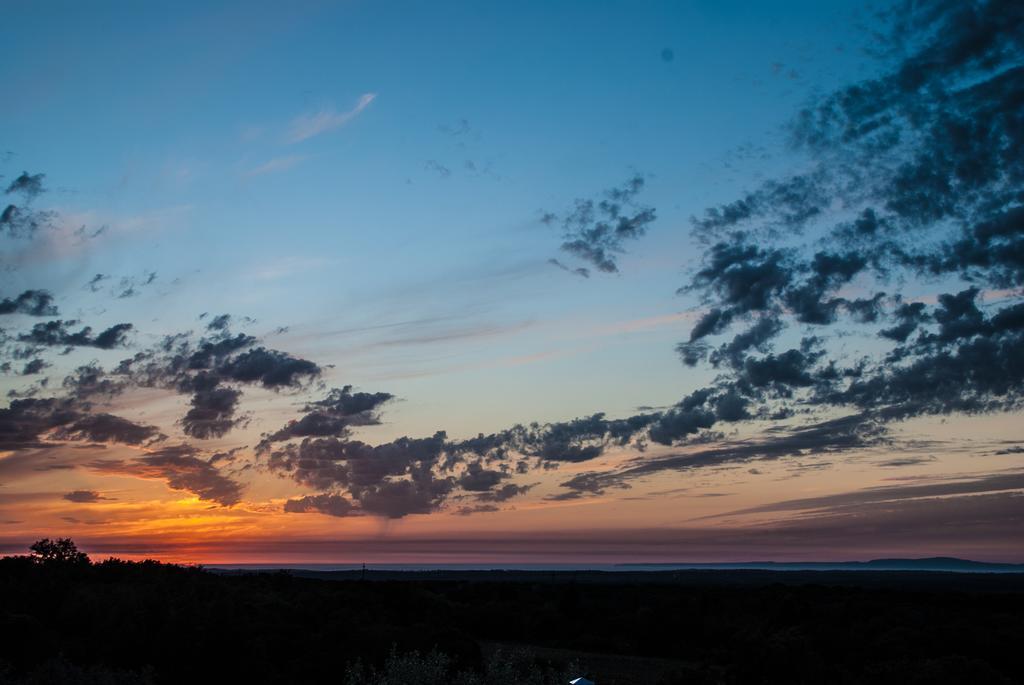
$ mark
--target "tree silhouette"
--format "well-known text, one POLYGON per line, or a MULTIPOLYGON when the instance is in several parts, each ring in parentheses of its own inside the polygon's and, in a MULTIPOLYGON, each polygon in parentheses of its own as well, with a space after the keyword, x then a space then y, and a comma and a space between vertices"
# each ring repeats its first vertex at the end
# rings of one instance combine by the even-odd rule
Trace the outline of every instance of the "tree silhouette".
POLYGON ((60 538, 53 540, 45 538, 34 542, 30 547, 33 558, 39 563, 67 565, 88 565, 90 560, 87 554, 78 550, 74 542, 69 538, 60 538))

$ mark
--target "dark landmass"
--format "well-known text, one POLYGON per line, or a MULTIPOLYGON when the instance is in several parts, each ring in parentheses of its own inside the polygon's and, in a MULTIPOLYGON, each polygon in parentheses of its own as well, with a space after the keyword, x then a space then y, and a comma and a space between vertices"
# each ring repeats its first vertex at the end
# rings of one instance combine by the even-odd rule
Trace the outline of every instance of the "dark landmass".
POLYGON ((952 557, 929 557, 931 558, 907 559, 898 558, 886 559, 877 559, 864 562, 855 561, 837 562, 770 562, 667 564, 650 563, 638 564, 621 564, 621 568, 654 570, 668 567, 674 569, 710 569, 733 570, 743 569, 782 570, 854 571, 861 570, 944 571, 980 573, 1024 573, 1024 564, 973 561, 952 557))
POLYGON ((27 557, 0 558, 0 683, 334 682, 344 685, 530 683, 565 683, 569 674, 587 674, 600 685, 640 683, 1014 683, 1024 679, 1024 574, 793 571, 439 572, 362 572, 219 572, 147 562, 47 562, 27 557))
MULTIPOLYGON (((300 569, 279 571, 298 578, 338 581, 500 583, 608 585, 642 586, 647 585, 673 585, 687 587, 743 587, 824 585, 838 587, 882 588, 913 591, 930 590, 942 592, 956 591, 1024 593, 1024 573, 976 573, 937 571, 781 571, 754 569, 725 570, 623 571, 540 571, 506 570, 479 571, 433 570, 414 571, 370 570, 321 571, 300 569)), ((271 570, 255 572, 251 571, 214 569, 215 574, 232 576, 276 572, 271 570)))
MULTIPOLYGON (((1024 574, 1024 563, 985 562, 949 557, 876 559, 867 561, 819 562, 778 562, 772 561, 692 563, 674 562, 576 565, 570 564, 482 564, 461 563, 428 565, 412 564, 374 564, 366 569, 376 572, 432 572, 443 573, 476 572, 565 572, 584 573, 597 572, 714 570, 719 571, 753 570, 770 571, 931 571, 977 573, 1011 573, 1024 574)), ((293 572, 329 572, 362 571, 359 564, 336 564, 310 563, 306 564, 286 564, 278 566, 263 564, 216 564, 205 567, 217 571, 268 571, 285 570, 293 572)), ((395 579, 407 576, 398 574, 395 579)))

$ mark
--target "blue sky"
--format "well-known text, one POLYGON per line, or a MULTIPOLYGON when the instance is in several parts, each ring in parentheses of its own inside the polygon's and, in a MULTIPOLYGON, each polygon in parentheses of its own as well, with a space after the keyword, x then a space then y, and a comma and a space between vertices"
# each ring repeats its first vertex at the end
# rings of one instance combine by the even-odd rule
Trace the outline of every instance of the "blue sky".
MULTIPOLYGON (((2 78, 21 94, 3 116, 11 169, 44 167, 64 211, 88 213, 91 223, 141 222, 119 246, 47 266, 67 279, 67 300, 87 308, 91 298, 70 286, 99 272, 131 277, 155 270, 157 292, 137 301, 140 312, 157 310, 161 329, 187 328, 201 311, 236 311, 257 319, 264 330, 289 325, 299 333, 435 319, 400 331, 409 337, 488 331, 488 353, 457 339, 442 348, 370 354, 375 376, 416 375, 500 358, 548 353, 569 358, 487 371, 497 382, 528 376, 531 395, 554 393, 560 399, 537 415, 521 395, 489 399, 491 414, 479 430, 498 429, 504 420, 560 419, 609 406, 620 412, 652 400, 672 402, 687 379, 669 350, 686 323, 595 345, 563 342, 575 330, 677 313, 695 304, 673 294, 691 257, 686 220, 782 162, 782 126, 800 98, 864 67, 856 5, 806 3, 774 11, 726 3, 585 3, 493 5, 344 3, 295 7, 231 5, 19 7, 6 26, 2 78), (643 199, 659 208, 650 239, 625 257, 622 275, 583 282, 544 263, 557 253, 558 236, 537 218, 623 180, 636 171, 649 178, 643 199), (302 117, 351 112, 365 93, 376 97, 349 122, 302 140, 290 140, 302 117), (610 371, 616 392, 601 396, 579 371, 593 364, 610 371)), ((418 381, 444 412, 467 411, 452 395, 467 394, 457 379, 452 385, 418 381)), ((333 338, 316 345, 319 358, 330 357, 333 338)), ((406 378, 387 382, 402 393, 406 378)))

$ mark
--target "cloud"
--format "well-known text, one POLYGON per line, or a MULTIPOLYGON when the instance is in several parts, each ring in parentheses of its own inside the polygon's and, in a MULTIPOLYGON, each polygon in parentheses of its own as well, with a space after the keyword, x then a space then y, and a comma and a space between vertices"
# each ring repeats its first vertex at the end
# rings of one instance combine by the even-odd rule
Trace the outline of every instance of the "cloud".
POLYGON ((476 505, 467 505, 461 506, 455 509, 454 513, 460 516, 467 516, 480 513, 490 513, 500 511, 501 508, 492 504, 480 504, 476 505))
POLYGON ((285 352, 258 347, 240 354, 225 361, 216 368, 217 372, 228 379, 244 382, 258 382, 265 387, 271 389, 296 385, 303 378, 317 377, 321 371, 318 365, 310 361, 293 357, 285 352))
POLYGON ((464 490, 471 492, 489 492, 510 475, 504 471, 485 468, 481 461, 477 460, 469 463, 464 473, 457 480, 458 485, 464 490))
POLYGON ((39 229, 51 226, 56 216, 55 212, 32 209, 31 204, 36 197, 45 191, 43 184, 44 174, 30 174, 24 171, 6 187, 5 194, 10 195, 21 195, 24 199, 23 205, 8 204, 0 214, 0 233, 12 238, 32 238, 39 229))
MULTIPOLYGON (((119 299, 126 299, 140 294, 140 289, 155 282, 157 278, 156 272, 148 272, 142 278, 128 277, 121 278, 118 286, 113 293, 119 299)), ((95 277, 88 285, 93 286, 98 282, 95 277)))
POLYGON ((426 161, 424 164, 424 169, 436 173, 440 178, 445 179, 450 178, 452 171, 447 167, 435 160, 431 159, 426 161))
POLYGON ((708 308, 677 349, 685 365, 708 363, 722 372, 712 387, 690 394, 651 428, 651 439, 667 444, 708 429, 729 418, 778 418, 802 411, 842 409, 873 412, 874 420, 887 421, 923 414, 1014 410, 1024 404, 1024 305, 1017 294, 984 310, 976 304, 981 289, 1013 291, 1024 284, 1024 215, 1024 163, 1015 151, 1024 145, 1024 131, 1019 122, 1024 47, 1019 38, 1024 17, 1001 1, 965 4, 930 2, 900 5, 895 12, 893 45, 912 46, 882 76, 846 86, 819 98, 798 113, 791 127, 796 150, 808 157, 801 174, 769 179, 735 200, 710 208, 692 222, 695 237, 705 248, 701 263, 681 292, 699 295, 708 308), (910 278, 961 284, 958 289, 939 294, 935 307, 883 291, 910 278), (888 351, 847 359, 833 342, 854 330, 890 344, 888 351), (776 351, 773 343, 800 324, 812 329, 797 346, 776 351), (742 323, 748 327, 718 345, 710 341, 742 323), (855 281, 863 297, 847 297, 855 281))
POLYGON ((89 289, 92 292, 98 292, 101 288, 101 283, 112 278, 108 275, 105 275, 101 273, 97 273, 89 280, 85 287, 89 289))
POLYGON ((526 493, 535 487, 535 484, 518 485, 513 483, 508 483, 479 493, 476 496, 477 501, 486 502, 505 502, 526 493))
POLYGON ((42 290, 26 290, 13 299, 7 298, 0 299, 0 314, 26 314, 32 316, 55 316, 59 314, 57 308, 53 303, 53 297, 49 292, 42 290))
POLYGON ((61 426, 55 433, 55 437, 63 440, 105 442, 114 442, 132 445, 138 445, 151 439, 163 437, 155 426, 147 425, 141 425, 120 417, 105 413, 86 414, 70 423, 61 426))
POLYGON ((377 93, 366 93, 359 98, 353 108, 345 112, 338 112, 332 109, 323 109, 318 112, 298 117, 291 123, 289 132, 286 139, 290 143, 297 143, 348 124, 376 99, 377 93))
POLYGON ((66 493, 63 497, 66 500, 77 503, 92 503, 108 499, 97 492, 92 490, 76 490, 71 492, 66 493))
POLYGON ((32 175, 27 172, 23 172, 9 184, 5 192, 7 194, 21 193, 27 197, 32 198, 44 192, 43 181, 46 175, 41 173, 32 175))
MULTIPOLYGON (((572 209, 563 215, 548 212, 543 215, 542 222, 551 225, 557 225, 561 228, 563 241, 561 249, 574 257, 586 262, 601 272, 614 273, 618 271, 617 256, 623 252, 625 241, 638 239, 657 218, 654 208, 636 204, 635 199, 646 183, 642 175, 635 175, 621 186, 605 191, 599 200, 577 199, 572 209)), ((565 268, 585 277, 589 275, 589 269, 571 269, 565 268)), ((563 266, 559 261, 552 260, 556 266, 563 266)))
POLYGON ((294 513, 305 513, 312 512, 324 514, 336 517, 347 517, 355 514, 352 502, 343 496, 335 494, 318 494, 288 500, 284 506, 284 511, 294 513))
POLYGON ((264 436, 257 449, 264 450, 269 448, 271 443, 284 441, 294 438, 319 437, 343 437, 349 434, 349 427, 355 426, 378 425, 379 421, 378 408, 395 398, 389 393, 380 392, 374 393, 352 392, 352 385, 347 385, 342 388, 333 388, 324 399, 311 402, 304 407, 304 416, 297 420, 293 420, 279 430, 264 436))
MULTIPOLYGON (((34 398, 48 389, 46 377, 20 399, 17 395, 8 408, 0 410, 0 449, 15 450, 41 449, 55 445, 54 440, 140 445, 165 438, 156 426, 139 424, 92 408, 93 398, 111 398, 133 388, 157 388, 191 396, 190 406, 180 423, 185 434, 198 439, 219 438, 248 419, 236 416, 242 393, 237 385, 254 384, 273 390, 300 388, 303 381, 320 376, 320 366, 283 352, 256 346, 255 337, 230 332, 230 317, 223 315, 210 320, 206 335, 196 339, 189 333, 168 336, 152 347, 141 350, 108 371, 95 362, 80 366, 63 378, 58 397, 34 398)), ((58 320, 36 325, 16 339, 33 345, 21 349, 6 347, 4 353, 28 360, 23 371, 37 373, 48 364, 44 359, 29 357, 45 346, 89 346, 107 350, 124 344, 132 324, 120 324, 94 335, 90 326, 77 331, 70 327, 78 322, 58 320)), ((357 405, 365 397, 341 391, 310 407, 329 412, 346 405, 358 415, 357 405)), ((34 310, 51 306, 48 298, 22 297, 14 305, 34 310)), ((350 422, 368 419, 352 416, 350 422)), ((12 369, 8 361, 3 368, 12 369)))
POLYGON ((161 436, 156 427, 143 425, 106 413, 90 414, 85 411, 88 407, 70 398, 25 398, 12 400, 7 408, 0 409, 0 450, 12 451, 38 449, 53 446, 49 434, 53 432, 53 438, 61 440, 103 442, 113 442, 136 445, 161 436))
POLYGON ((289 156, 276 157, 245 171, 243 175, 247 177, 253 177, 286 170, 291 169, 307 159, 308 155, 287 155, 289 156))
POLYGON ((358 490, 358 498, 362 510, 368 513, 388 518, 401 518, 410 514, 428 514, 437 509, 454 487, 449 479, 437 479, 423 472, 415 472, 410 480, 389 480, 358 490))
POLYGON ((454 487, 454 478, 440 474, 446 435, 440 432, 429 438, 402 438, 375 446, 360 441, 335 438, 305 438, 299 443, 290 443, 267 453, 267 464, 272 471, 288 474, 299 484, 322 490, 345 488, 363 512, 390 518, 400 518, 410 514, 427 513, 439 508, 454 487))
POLYGON ((1024 491, 1024 473, 993 474, 963 481, 931 483, 923 485, 907 485, 876 487, 811 498, 791 499, 760 506, 714 515, 720 517, 772 512, 801 511, 829 512, 837 514, 868 505, 920 499, 1012 491, 1024 491))
POLYGON ((555 258, 548 259, 548 263, 558 268, 563 271, 585 278, 590 278, 590 270, 585 267, 581 267, 571 268, 555 258))
POLYGON ((192 397, 189 409, 181 421, 185 434, 198 439, 220 438, 239 423, 234 417, 242 391, 227 387, 210 387, 196 390, 192 397))
POLYGON ((82 327, 80 331, 74 332, 69 328, 80 323, 75 320, 54 320, 46 322, 35 324, 29 332, 18 336, 19 341, 48 346, 81 347, 95 347, 101 349, 111 349, 125 345, 127 341, 127 334, 132 330, 133 325, 129 323, 121 323, 110 327, 93 336, 91 327, 87 326, 82 327))
POLYGON ((65 378, 64 387, 81 398, 95 394, 117 394, 129 387, 158 388, 191 395, 190 406, 180 423, 186 435, 200 439, 219 438, 247 420, 236 416, 243 393, 236 385, 258 385, 271 390, 299 389, 306 382, 319 377, 323 370, 316 364, 281 351, 258 346, 256 337, 230 331, 232 317, 225 314, 213 317, 206 325, 205 334, 197 339, 188 333, 167 336, 157 344, 123 360, 110 373, 92 366, 80 367, 73 376, 65 378))
POLYGON ((95 396, 103 396, 110 397, 120 393, 125 389, 126 381, 121 378, 113 377, 95 362, 78 367, 63 379, 62 387, 70 396, 83 401, 95 396))
POLYGON ((719 446, 684 453, 637 460, 618 470, 602 472, 584 472, 560 484, 568 491, 556 495, 553 499, 574 499, 587 494, 603 494, 608 488, 627 488, 633 481, 664 472, 680 472, 717 467, 724 464, 771 460, 802 455, 810 455, 820 458, 825 455, 861 449, 878 444, 885 438, 884 426, 875 418, 867 414, 855 414, 802 426, 787 428, 780 426, 767 430, 757 439, 725 441, 719 446))
POLYGON ((176 445, 149 452, 138 458, 127 460, 102 459, 90 462, 86 465, 93 471, 107 475, 121 475, 154 480, 164 480, 171 489, 191 492, 201 500, 215 502, 223 506, 232 506, 240 501, 242 492, 241 484, 225 476, 214 466, 197 456, 201 453, 189 445, 176 445))

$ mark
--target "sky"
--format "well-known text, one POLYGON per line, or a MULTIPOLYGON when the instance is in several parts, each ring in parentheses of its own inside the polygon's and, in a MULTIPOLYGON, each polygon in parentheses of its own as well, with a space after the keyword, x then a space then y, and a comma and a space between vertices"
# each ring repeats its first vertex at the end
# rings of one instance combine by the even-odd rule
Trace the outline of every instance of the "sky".
POLYGON ((0 208, 0 553, 18 553, 40 537, 69 536, 92 555, 205 563, 574 563, 832 560, 936 556, 1024 562, 1024 105, 1024 11, 1017 2, 819 2, 221 3, 23 3, 6 5, 0 32, 0 208))

